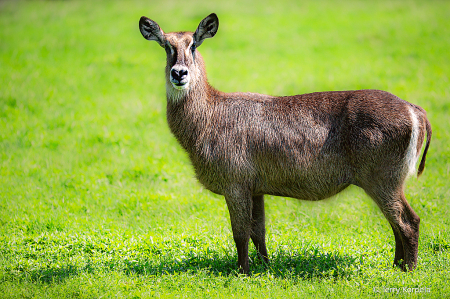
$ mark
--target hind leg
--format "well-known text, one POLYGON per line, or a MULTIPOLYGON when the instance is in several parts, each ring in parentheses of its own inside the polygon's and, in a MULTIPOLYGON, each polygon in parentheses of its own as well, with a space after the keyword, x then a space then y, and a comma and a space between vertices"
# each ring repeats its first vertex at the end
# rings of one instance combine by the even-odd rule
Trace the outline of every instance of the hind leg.
POLYGON ((403 271, 413 270, 417 264, 419 229, 420 218, 411 207, 406 200, 402 188, 398 188, 393 190, 389 188, 372 188, 366 191, 375 201, 378 205, 389 222, 393 230, 395 238, 396 246, 394 265, 399 265, 403 271))
POLYGON ((393 231, 395 239, 395 254, 393 267, 398 266, 400 267, 404 260, 405 259, 404 254, 404 250, 402 241, 400 233, 396 230, 395 225, 394 227, 391 223, 391 227, 393 231))
POLYGON ((418 252, 419 230, 420 218, 410 206, 402 191, 402 196, 403 210, 401 214, 401 219, 398 225, 400 229, 400 236, 402 240, 404 252, 404 262, 401 266, 402 270, 413 270, 417 265, 418 252))

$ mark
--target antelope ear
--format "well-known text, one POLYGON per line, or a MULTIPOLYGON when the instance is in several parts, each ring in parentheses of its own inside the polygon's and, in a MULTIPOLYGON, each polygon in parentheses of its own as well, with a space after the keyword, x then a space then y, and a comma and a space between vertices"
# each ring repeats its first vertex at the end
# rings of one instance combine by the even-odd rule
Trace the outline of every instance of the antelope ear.
POLYGON ((196 47, 200 46, 204 39, 208 38, 212 38, 217 32, 219 24, 219 21, 217 16, 214 12, 201 21, 193 36, 196 47))
POLYGON ((166 46, 165 45, 165 39, 163 30, 160 27, 157 23, 150 19, 144 16, 143 15, 140 19, 139 24, 139 28, 141 33, 145 39, 150 40, 154 40, 162 47, 166 46))

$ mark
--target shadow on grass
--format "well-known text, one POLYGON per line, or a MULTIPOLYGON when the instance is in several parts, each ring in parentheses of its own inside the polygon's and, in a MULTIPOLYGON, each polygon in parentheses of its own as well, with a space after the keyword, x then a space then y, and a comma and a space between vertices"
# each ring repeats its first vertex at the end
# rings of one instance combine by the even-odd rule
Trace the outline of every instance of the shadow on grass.
MULTIPOLYGON (((237 275, 237 258, 233 256, 221 256, 217 253, 211 251, 208 257, 200 256, 185 258, 166 258, 164 262, 155 263, 150 260, 140 261, 113 261, 88 264, 83 267, 68 266, 61 268, 55 268, 49 267, 33 270, 22 276, 23 278, 45 283, 59 282, 71 277, 83 274, 89 274, 101 272, 118 271, 129 275, 148 276, 146 275, 159 276, 187 273, 195 275, 201 273, 212 276, 222 276, 237 275)), ((271 256, 271 262, 267 265, 263 264, 256 252, 250 253, 252 275, 264 275, 269 274, 277 278, 301 279, 320 278, 349 278, 359 273, 363 257, 354 257, 333 253, 322 252, 317 249, 309 249, 298 253, 278 251, 271 256)))

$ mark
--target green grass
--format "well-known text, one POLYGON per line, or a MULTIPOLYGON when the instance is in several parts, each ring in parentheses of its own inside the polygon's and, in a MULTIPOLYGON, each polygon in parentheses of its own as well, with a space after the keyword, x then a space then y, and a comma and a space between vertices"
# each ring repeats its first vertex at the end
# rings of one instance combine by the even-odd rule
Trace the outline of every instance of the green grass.
POLYGON ((212 1, 135 1, 0 1, 0 298, 85 298, 212 297, 259 298, 300 297, 411 297, 440 298, 450 296, 450 217, 450 185, 448 181, 450 170, 450 3, 446 1, 276 1, 246 0, 217 4, 212 1), (252 277, 243 277, 236 273, 237 258, 224 199, 204 190, 196 181, 187 157, 170 133, 165 120, 164 49, 141 38, 137 22, 142 14, 157 21, 165 31, 194 30, 201 19, 215 11, 220 19, 219 33, 199 48, 205 59, 210 82, 222 91, 248 91, 280 95, 288 95, 317 91, 374 88, 389 91, 426 109, 434 131, 425 171, 420 180, 412 179, 407 183, 406 192, 409 202, 421 218, 418 269, 410 274, 391 268, 395 247, 391 229, 374 203, 358 188, 350 188, 332 199, 313 203, 278 197, 266 197, 267 238, 271 261, 268 270, 257 261, 254 247, 250 249, 252 277), (428 288, 414 295, 412 288, 428 288), (400 288, 398 295, 386 288, 400 288))

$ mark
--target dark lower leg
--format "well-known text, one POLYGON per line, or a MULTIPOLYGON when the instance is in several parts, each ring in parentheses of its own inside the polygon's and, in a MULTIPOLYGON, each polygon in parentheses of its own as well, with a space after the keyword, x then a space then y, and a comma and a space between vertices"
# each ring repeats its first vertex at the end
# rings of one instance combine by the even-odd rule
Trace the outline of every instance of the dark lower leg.
POLYGON ((392 201, 390 206, 384 209, 386 218, 387 218, 391 225, 394 233, 396 244, 396 249, 394 261, 394 265, 399 265, 403 271, 413 270, 417 264, 419 229, 420 219, 407 202, 402 191, 397 201, 392 201), (403 260, 401 264, 399 260, 403 260))
POLYGON ((249 267, 248 248, 249 238, 247 237, 234 237, 234 240, 236 244, 238 256, 238 262, 239 272, 245 274, 249 274, 249 267))
POLYGON ((235 240, 238 256, 238 265, 240 273, 249 274, 248 242, 249 243, 251 228, 252 206, 252 201, 251 196, 246 196, 244 192, 236 192, 240 196, 226 196, 226 200, 230 216, 230 218, 233 234, 234 242, 235 240))
POLYGON ((373 198, 380 208, 391 225, 395 236, 396 248, 394 260, 394 265, 399 265, 403 271, 413 270, 417 264, 419 229, 420 218, 416 214, 406 200, 401 186, 393 187, 389 188, 388 184, 384 186, 372 187, 365 189, 368 194, 373 198))
POLYGON ((418 216, 407 202, 403 194, 402 198, 403 202, 403 213, 401 214, 400 233, 403 242, 405 266, 403 270, 412 270, 416 267, 417 263, 418 252, 419 230, 420 219, 418 216))
POLYGON ((265 240, 265 221, 264 200, 263 195, 259 196, 255 196, 252 198, 253 202, 252 217, 252 221, 251 238, 260 255, 264 262, 268 263, 269 260, 265 240))
POLYGON ((401 237, 399 233, 394 227, 391 223, 391 226, 394 234, 395 240, 395 253, 394 262, 393 266, 401 266, 401 263, 404 263, 404 250, 401 237))

